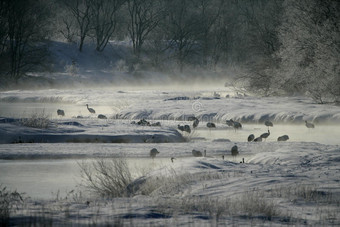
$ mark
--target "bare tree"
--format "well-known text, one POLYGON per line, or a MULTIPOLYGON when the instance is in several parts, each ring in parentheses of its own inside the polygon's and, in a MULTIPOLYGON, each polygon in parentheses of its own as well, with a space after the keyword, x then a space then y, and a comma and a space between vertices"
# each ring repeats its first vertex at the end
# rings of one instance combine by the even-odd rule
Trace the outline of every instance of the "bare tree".
POLYGON ((7 54, 7 50, 8 44, 7 46, 8 32, 8 28, 7 17, 8 19, 7 1, 5 0, 0 0, 0 62, 2 62, 2 64, 0 64, 0 79, 2 76, 3 78, 6 73, 8 66, 4 64, 6 63, 4 62, 8 62, 7 54))
POLYGON ((193 10, 194 5, 192 4, 193 2, 189 0, 176 0, 172 1, 170 0, 166 2, 167 15, 163 33, 167 34, 167 40, 169 40, 169 47, 173 50, 175 50, 176 55, 175 55, 181 72, 183 71, 184 65, 189 56, 195 52, 194 46, 196 45, 200 34, 202 34, 201 25, 198 19, 197 11, 193 10))
POLYGON ((59 14, 60 19, 59 17, 58 19, 60 20, 58 26, 59 26, 58 31, 66 40, 67 42, 71 43, 75 42, 77 34, 76 23, 76 22, 73 17, 69 12, 63 12, 59 14))
POLYGON ((239 9, 242 22, 247 29, 247 38, 252 42, 248 42, 247 48, 250 48, 255 51, 255 54, 259 53, 269 55, 275 52, 279 48, 279 44, 277 36, 277 32, 276 28, 280 25, 281 21, 282 9, 282 0, 254 0, 243 1, 237 0, 236 4, 239 9))
POLYGON ((244 51, 240 51, 239 39, 238 34, 242 33, 243 28, 238 22, 239 13, 232 1, 216 1, 213 8, 209 5, 207 10, 211 13, 204 13, 204 15, 202 10, 202 16, 212 14, 210 21, 211 22, 206 24, 206 28, 202 40, 206 49, 203 53, 203 62, 207 64, 211 67, 215 68, 218 63, 221 63, 225 65, 239 62, 241 58, 238 56, 246 55, 244 51), (217 14, 215 16, 214 12, 217 14))
POLYGON ((91 17, 90 10, 90 0, 62 0, 63 3, 67 9, 71 12, 77 23, 77 24, 79 31, 79 35, 78 33, 80 40, 79 45, 79 49, 80 53, 82 51, 85 39, 89 32, 91 28, 90 26, 91 20, 90 15, 91 17))
POLYGON ((117 19, 117 12, 127 0, 90 0, 91 10, 91 15, 96 40, 96 50, 100 52, 104 50, 110 38, 116 29, 117 19))
POLYGON ((8 36, 7 29, 8 31, 7 23, 7 19, 8 13, 6 9, 6 5, 7 5, 5 0, 0 0, 0 55, 2 54, 5 49, 6 45, 6 41, 8 37, 8 36))
POLYGON ((127 0, 127 6, 129 14, 129 18, 128 31, 133 44, 133 51, 136 57, 139 58, 144 43, 151 31, 153 31, 160 22, 160 16, 162 15, 162 11, 159 6, 159 1, 149 0, 127 0))
POLYGON ((1 23, 5 23, 5 35, 2 41, 2 45, 1 58, 7 59, 4 67, 9 73, 10 78, 17 80, 21 77, 23 73, 29 69, 33 65, 38 63, 37 58, 42 57, 41 46, 35 42, 44 38, 45 36, 44 27, 46 26, 47 10, 47 5, 40 1, 18 0, 14 1, 6 0, 1 1, 2 15, 1 23))
POLYGON ((203 66, 207 66, 209 57, 212 57, 212 54, 215 49, 217 43, 213 33, 215 24, 220 16, 222 10, 225 3, 223 0, 201 0, 197 1, 193 1, 195 7, 198 11, 198 18, 200 26, 201 32, 199 39, 201 43, 203 66))

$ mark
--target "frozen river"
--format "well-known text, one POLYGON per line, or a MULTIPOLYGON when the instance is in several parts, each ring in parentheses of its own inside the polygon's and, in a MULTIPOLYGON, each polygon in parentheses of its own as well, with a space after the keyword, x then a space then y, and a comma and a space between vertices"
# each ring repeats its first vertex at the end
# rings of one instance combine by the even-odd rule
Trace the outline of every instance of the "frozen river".
POLYGON ((86 158, 91 158, 109 154, 111 150, 127 154, 127 160, 132 172, 136 177, 141 172, 145 173, 149 170, 163 166, 171 166, 170 157, 176 156, 177 159, 191 158, 191 149, 206 150, 212 158, 221 159, 221 155, 226 154, 224 159, 239 162, 242 157, 250 158, 254 149, 260 150, 264 147, 281 146, 277 141, 278 136, 288 135, 290 140, 283 144, 306 143, 316 143, 326 145, 340 145, 339 107, 313 104, 310 100, 297 98, 270 98, 266 99, 244 98, 228 98, 214 99, 213 92, 177 92, 145 91, 125 92, 93 90, 90 98, 87 90, 65 91, 49 90, 45 91, 16 91, 0 93, 0 117, 23 118, 42 113, 50 119, 56 121, 67 118, 72 121, 77 121, 76 116, 82 116, 84 121, 97 121, 97 115, 91 115, 85 105, 87 103, 96 110, 96 114, 106 114, 109 119, 100 122, 108 125, 113 122, 121 121, 129 124, 133 120, 145 118, 157 121, 165 116, 169 120, 161 121, 162 126, 177 128, 177 124, 192 124, 192 122, 182 121, 184 115, 193 115, 216 122, 217 128, 209 130, 206 126, 206 122, 201 122, 198 128, 190 134, 182 133, 188 139, 189 143, 167 143, 153 144, 139 143, 131 145, 107 144, 51 144, 45 143, 38 146, 34 144, 0 144, 0 152, 6 153, 6 158, 0 160, 0 184, 27 194, 34 198, 53 198, 59 192, 61 196, 74 189, 80 181, 79 168, 77 162, 86 158), (259 119, 263 122, 266 117, 274 119, 274 127, 269 127, 270 135, 266 141, 258 144, 247 144, 247 136, 253 134, 257 137, 269 130, 259 119), (225 119, 238 118, 245 119, 242 130, 235 130, 226 126, 225 119), (235 142, 240 148, 240 155, 237 159, 231 158, 230 151, 235 142), (157 147, 162 153, 154 160, 150 159, 149 152, 152 147, 157 147), (313 121, 317 126, 313 129, 308 129, 304 124, 304 120, 313 121), (67 116, 63 118, 57 116, 56 110, 60 108, 64 110, 67 116), (124 120, 114 120, 113 117, 119 112, 124 120), (63 158, 53 156, 62 152, 63 158), (196 97, 204 97, 197 101, 196 97), (39 158, 34 157, 35 151, 39 158), (73 153, 68 158, 67 153, 73 153), (24 155, 29 152, 28 158, 24 155))
MULTIPOLYGON (((80 168, 78 164, 85 160, 82 159, 45 159, 41 160, 0 160, 0 181, 3 185, 19 192, 25 192, 27 196, 29 196, 34 199, 54 199, 58 196, 64 197, 72 190, 76 189, 81 182, 81 177, 80 168)), ((164 166, 170 166, 171 162, 167 159, 163 158, 153 160, 145 158, 136 159, 131 158, 126 159, 133 177, 138 177, 147 172, 155 168, 158 168, 164 166)))
MULTIPOLYGON (((77 163, 83 159, 54 159, 50 157, 47 159, 27 159, 23 160, 17 159, 12 160, 4 159, 0 160, 0 183, 12 189, 16 189, 20 192, 24 192, 32 198, 47 199, 55 198, 57 195, 62 196, 66 196, 69 191, 74 190, 80 182, 80 169, 77 163)), ((129 158, 126 159, 135 177, 142 173, 146 173, 156 167, 171 166, 170 158, 172 149, 177 149, 182 146, 188 147, 188 151, 194 148, 203 150, 212 148, 218 151, 218 148, 214 148, 215 140, 220 140, 227 139, 233 142, 247 144, 246 140, 249 134, 253 133, 256 137, 268 130, 264 125, 256 124, 244 124, 243 129, 236 131, 220 124, 216 129, 209 130, 201 126, 190 135, 183 134, 191 138, 189 143, 176 144, 172 148, 170 144, 153 144, 160 150, 169 151, 169 155, 162 152, 162 157, 153 160, 148 157, 149 148, 145 148, 145 144, 134 144, 134 150, 127 148, 123 148, 126 152, 131 151, 129 158), (131 158, 138 148, 145 153, 143 158, 131 158)), ((314 142, 331 145, 340 145, 340 141, 336 135, 340 135, 338 126, 334 125, 327 125, 319 126, 313 129, 308 129, 303 125, 288 125, 280 124, 270 128, 271 135, 263 143, 276 143, 277 137, 286 134, 290 137, 289 143, 294 142, 314 142)), ((0 145, 0 152, 3 148, 7 152, 11 152, 16 153, 18 149, 25 149, 30 150, 29 145, 0 145)), ((92 144, 89 146, 85 144, 72 144, 72 149, 76 154, 78 150, 83 150, 98 149, 99 146, 92 144)), ((56 146, 52 144, 42 144, 41 150, 47 150, 52 153, 56 153, 60 152, 60 146, 56 146)), ((227 151, 230 150, 230 143, 224 142, 219 142, 217 146, 227 151)), ((228 152, 225 158, 226 160, 235 161, 228 152)), ((68 143, 61 147, 67 150, 68 143)), ((107 144, 106 153, 110 145, 107 144)), ((215 155, 215 158, 220 158, 220 156, 215 155)), ((173 122, 174 127, 177 122, 173 122)), ((191 155, 187 151, 187 156, 191 155)))
MULTIPOLYGON (((225 159, 232 161, 240 161, 242 157, 249 158, 249 154, 241 156, 236 160, 231 157, 229 153, 230 147, 235 142, 240 144, 245 147, 249 144, 246 141, 249 134, 252 133, 258 136, 268 130, 264 125, 256 124, 244 124, 243 129, 236 131, 225 126, 221 126, 216 129, 209 130, 201 126, 189 136, 191 141, 189 143, 161 144, 134 144, 132 149, 128 144, 121 147, 115 144, 106 144, 100 145, 90 144, 65 144, 60 147, 52 144, 41 144, 37 153, 41 153, 41 150, 47 150, 52 153, 57 153, 69 146, 75 153, 93 149, 98 149, 95 153, 106 153, 110 150, 119 150, 127 153, 129 157, 126 159, 135 178, 136 177, 153 169, 165 166, 171 167, 170 157, 175 154, 183 146, 188 150, 184 156, 179 158, 189 158, 191 149, 208 150, 208 154, 212 148, 215 153, 214 158, 221 158, 218 153, 224 149, 226 152, 225 159), (153 145, 161 151, 161 157, 158 157, 153 160, 148 157, 148 152, 153 145), (223 142, 215 142, 215 140, 229 139, 233 143, 223 142), (138 154, 143 151, 142 158, 133 158, 134 154, 138 154)), ((30 197, 47 199, 56 197, 57 193, 61 196, 66 196, 68 192, 76 188, 80 181, 80 169, 77 163, 84 159, 71 159, 30 159, 0 160, 0 183, 18 191, 27 193, 30 197)), ((286 125, 280 124, 270 128, 271 135, 261 144, 276 144, 277 137, 286 134, 290 137, 289 143, 300 142, 315 142, 327 145, 340 145, 340 141, 336 135, 340 135, 338 126, 327 125, 319 126, 314 129, 308 129, 303 125, 286 125)), ((35 149, 23 145, 0 145, 0 150, 12 150, 14 154, 17 149, 23 149, 23 146, 28 150, 35 149)))

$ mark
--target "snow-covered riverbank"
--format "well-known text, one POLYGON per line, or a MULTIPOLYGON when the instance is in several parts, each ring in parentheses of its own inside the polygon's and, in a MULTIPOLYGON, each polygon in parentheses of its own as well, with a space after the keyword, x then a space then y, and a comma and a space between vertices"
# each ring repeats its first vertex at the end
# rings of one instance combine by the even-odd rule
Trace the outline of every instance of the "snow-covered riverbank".
POLYGON ((276 123, 304 123, 305 120, 312 121, 316 123, 340 123, 340 107, 332 105, 323 105, 317 104, 310 99, 305 97, 260 97, 244 96, 234 92, 233 88, 202 89, 187 91, 183 89, 173 90, 169 87, 160 88, 160 87, 151 88, 148 90, 141 90, 121 87, 123 88, 116 88, 57 90, 53 89, 29 91, 25 90, 8 91, 0 93, 0 116, 5 117, 20 117, 29 115, 43 110, 53 118, 57 117, 56 110, 61 109, 65 110, 65 117, 70 118, 78 116, 91 116, 84 105, 88 104, 97 110, 97 114, 105 114, 110 118, 139 119, 143 118, 157 120, 185 120, 187 116, 193 115, 205 121, 212 121, 224 123, 226 119, 231 119, 238 120, 244 123, 254 123, 263 122, 268 119, 276 123))

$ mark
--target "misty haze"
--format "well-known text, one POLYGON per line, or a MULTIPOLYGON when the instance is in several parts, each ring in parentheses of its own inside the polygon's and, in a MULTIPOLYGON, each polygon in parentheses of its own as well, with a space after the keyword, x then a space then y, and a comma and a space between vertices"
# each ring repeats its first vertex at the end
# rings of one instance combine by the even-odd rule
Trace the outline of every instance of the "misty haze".
POLYGON ((0 226, 260 226, 340 226, 340 39, 340 1, 332 0, 0 0, 0 226))

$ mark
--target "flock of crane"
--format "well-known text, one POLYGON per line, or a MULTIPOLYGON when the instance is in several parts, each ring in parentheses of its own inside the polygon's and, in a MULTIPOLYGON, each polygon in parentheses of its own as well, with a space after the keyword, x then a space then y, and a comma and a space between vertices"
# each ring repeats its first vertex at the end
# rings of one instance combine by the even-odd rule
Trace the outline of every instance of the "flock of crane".
MULTIPOLYGON (((268 131, 264 133, 257 137, 256 138, 254 134, 250 134, 247 138, 248 142, 261 142, 266 139, 270 136, 270 132, 269 127, 273 127, 274 126, 272 122, 268 120, 263 123, 268 127, 268 131)), ((235 131, 242 128, 242 123, 238 122, 231 119, 230 120, 226 120, 226 125, 235 129, 235 131)), ((204 150, 204 153, 198 150, 193 149, 191 154, 195 157, 199 157, 206 156, 206 150, 204 150)), ((191 133, 191 130, 189 125, 178 125, 178 130, 189 133, 191 133)), ((234 157, 238 155, 239 153, 237 145, 235 144, 231 149, 231 155, 234 157)), ((190 121, 194 121, 193 125, 193 129, 197 127, 199 123, 199 120, 195 117, 189 117, 188 120, 190 121)), ((285 141, 289 140, 289 136, 287 135, 282 135, 277 138, 277 141, 282 142, 280 141, 285 141)), ((305 121, 305 126, 308 128, 315 128, 315 124, 305 121)), ((209 121, 206 125, 209 129, 213 128, 217 128, 215 124, 209 121)), ((244 163, 244 159, 242 159, 243 164, 244 163)), ((224 155, 222 157, 224 160, 224 155)), ((170 160, 173 162, 173 159, 170 160)))
MULTIPOLYGON (((247 138, 248 142, 261 142, 266 139, 270 136, 270 132, 269 127, 273 127, 273 123, 268 120, 264 123, 268 128, 268 132, 264 133, 257 137, 256 138, 254 134, 250 134, 247 138)), ((242 128, 242 123, 238 122, 231 119, 226 121, 226 125, 235 129, 235 131, 242 128)), ((190 125, 178 125, 177 127, 179 131, 185 132, 191 134, 191 129, 190 125)), ((202 153, 201 151, 193 149, 191 154, 195 157, 201 157, 206 156, 206 150, 202 153)), ((198 118, 192 116, 188 118, 188 121, 193 121, 192 127, 196 129, 200 122, 198 118)), ((239 153, 236 143, 231 149, 231 155, 234 157, 238 155, 239 153)), ((160 152, 155 148, 150 150, 150 157, 155 158, 160 152)), ((285 141, 289 140, 289 135, 278 136, 277 141, 285 141)), ((206 125, 208 129, 216 128, 215 123, 209 121, 206 125)), ((315 128, 315 124, 305 121, 305 126, 308 128, 315 128)), ((56 114, 59 116, 65 116, 64 110, 58 109, 56 114)), ((86 103, 87 110, 92 114, 96 113, 94 109, 89 107, 86 103)), ((103 119, 107 119, 106 115, 99 114, 97 118, 103 119)), ((173 162, 175 158, 171 156, 171 161, 173 162)), ((224 159, 224 156, 221 157, 224 159)), ((244 158, 243 161, 244 163, 244 158)))
MULTIPOLYGON (((265 141, 270 135, 270 132, 269 127, 273 127, 274 126, 272 122, 268 120, 263 124, 268 127, 268 131, 267 132, 262 134, 258 137, 254 137, 256 136, 254 134, 250 134, 248 137, 248 142, 262 142, 264 138, 265 141)), ((238 122, 231 119, 230 120, 226 120, 226 124, 230 127, 234 127, 235 131, 242 128, 242 123, 238 122)), ((191 129, 189 125, 178 125, 179 130, 184 132, 191 133, 191 129)), ((190 121, 194 121, 193 126, 193 128, 195 128, 199 125, 199 120, 195 117, 189 117, 188 120, 190 121)), ((289 140, 289 136, 288 135, 282 135, 284 136, 279 136, 276 141, 285 141, 289 140)), ((217 128, 215 124, 209 121, 206 125, 209 129, 213 128, 217 128)), ((308 128, 314 128, 315 126, 314 124, 309 122, 305 121, 305 126, 308 128)))

